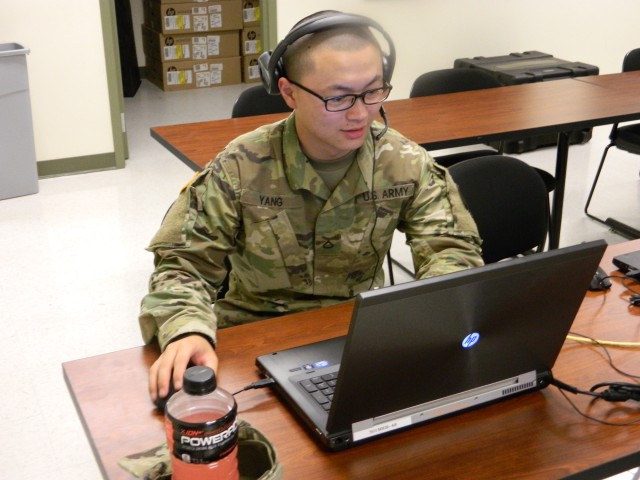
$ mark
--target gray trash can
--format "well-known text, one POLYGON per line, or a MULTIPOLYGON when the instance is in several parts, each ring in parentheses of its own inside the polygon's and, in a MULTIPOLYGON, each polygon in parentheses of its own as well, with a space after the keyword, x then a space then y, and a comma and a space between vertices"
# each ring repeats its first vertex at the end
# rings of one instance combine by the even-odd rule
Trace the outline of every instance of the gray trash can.
POLYGON ((37 193, 38 189, 38 182, 34 140, 26 59, 30 50, 17 43, 0 44, 0 200, 37 193))

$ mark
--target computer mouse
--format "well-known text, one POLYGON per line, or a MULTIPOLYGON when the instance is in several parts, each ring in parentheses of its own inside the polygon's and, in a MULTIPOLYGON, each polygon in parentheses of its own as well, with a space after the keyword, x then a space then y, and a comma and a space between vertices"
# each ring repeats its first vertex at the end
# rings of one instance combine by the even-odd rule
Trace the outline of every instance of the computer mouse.
POLYGON ((595 273, 590 282, 589 289, 591 291, 600 291, 609 289, 611 286, 611 280, 607 277, 609 277, 607 273, 600 267, 598 267, 595 273))

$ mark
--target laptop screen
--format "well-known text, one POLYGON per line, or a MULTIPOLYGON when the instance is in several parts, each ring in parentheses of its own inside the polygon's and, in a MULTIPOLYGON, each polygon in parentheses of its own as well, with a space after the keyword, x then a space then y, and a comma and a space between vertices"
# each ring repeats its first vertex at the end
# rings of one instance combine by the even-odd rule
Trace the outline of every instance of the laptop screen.
POLYGON ((335 393, 334 403, 348 403, 349 409, 332 409, 328 424, 328 430, 346 428, 352 424, 355 411, 360 418, 371 418, 490 384, 533 370, 542 376, 552 368, 606 246, 603 241, 571 247, 364 293, 358 296, 344 350, 340 370, 341 381, 335 393))

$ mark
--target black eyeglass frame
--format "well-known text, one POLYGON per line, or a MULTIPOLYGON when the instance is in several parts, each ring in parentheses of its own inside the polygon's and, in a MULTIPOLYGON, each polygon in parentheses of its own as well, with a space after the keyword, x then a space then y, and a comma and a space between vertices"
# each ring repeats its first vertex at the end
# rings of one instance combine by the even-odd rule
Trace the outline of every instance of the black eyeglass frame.
POLYGON ((375 105, 384 102, 388 97, 393 87, 385 81, 383 86, 373 89, 367 90, 359 94, 347 94, 328 97, 324 97, 295 81, 288 79, 290 83, 300 88, 310 94, 323 101, 326 110, 330 112, 338 112, 347 110, 354 106, 358 99, 361 99, 365 105, 375 105), (328 102, 344 99, 349 98, 351 99, 351 103, 346 107, 333 110, 329 108, 328 102), (386 91, 385 97, 374 102, 367 101, 366 96, 378 91, 386 91))

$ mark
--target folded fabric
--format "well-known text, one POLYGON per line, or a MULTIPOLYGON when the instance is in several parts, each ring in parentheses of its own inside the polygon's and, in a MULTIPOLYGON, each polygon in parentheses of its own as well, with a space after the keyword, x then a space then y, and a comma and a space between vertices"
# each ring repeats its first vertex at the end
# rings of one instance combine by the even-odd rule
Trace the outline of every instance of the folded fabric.
MULTIPOLYGON (((240 480, 280 480, 284 478, 283 467, 278 461, 275 449, 263 433, 253 427, 246 421, 239 419, 238 443, 238 459, 240 480)), ((121 467, 142 480, 171 480, 171 469, 170 454, 166 442, 160 445, 150 449, 124 457, 117 462, 121 467)))

